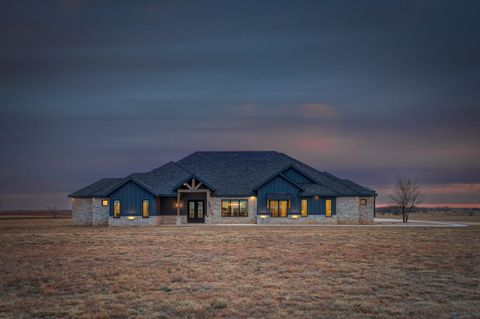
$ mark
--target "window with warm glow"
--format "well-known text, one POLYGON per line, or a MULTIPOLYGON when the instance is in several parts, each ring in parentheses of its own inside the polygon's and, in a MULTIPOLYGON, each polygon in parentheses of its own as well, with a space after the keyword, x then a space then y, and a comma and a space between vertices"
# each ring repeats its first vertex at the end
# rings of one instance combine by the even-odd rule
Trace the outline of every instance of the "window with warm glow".
POLYGON ((150 201, 148 200, 143 200, 142 203, 142 217, 144 218, 148 218, 149 216, 149 208, 150 204, 149 206, 150 201))
POLYGON ((360 198, 360 204, 363 205, 367 205, 367 199, 366 198, 362 198, 361 200, 360 198))
POLYGON ((221 206, 222 216, 223 217, 248 217, 248 200, 222 200, 221 206))
POLYGON ((332 200, 328 199, 325 202, 325 216, 327 217, 331 217, 332 215, 332 200))
POLYGON ((120 200, 114 200, 113 203, 113 217, 116 218, 120 218, 121 206, 120 200))
POLYGON ((301 216, 303 217, 307 217, 308 215, 308 200, 306 199, 302 199, 301 202, 301 216))
POLYGON ((102 206, 108 206, 109 202, 108 199, 103 199, 102 202, 102 206))
POLYGON ((289 201, 287 200, 269 200, 268 202, 268 206, 270 213, 271 217, 287 217, 288 213, 289 201))

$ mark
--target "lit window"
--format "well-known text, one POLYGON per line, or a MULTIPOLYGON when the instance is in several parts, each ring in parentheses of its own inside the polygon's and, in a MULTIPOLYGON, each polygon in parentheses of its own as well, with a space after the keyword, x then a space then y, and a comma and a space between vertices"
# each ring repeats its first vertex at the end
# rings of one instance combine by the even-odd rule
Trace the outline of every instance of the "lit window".
POLYGON ((271 217, 287 217, 288 213, 289 201, 287 200, 269 200, 267 205, 269 209, 271 217))
POLYGON ((302 199, 301 202, 301 216, 303 217, 307 217, 308 215, 308 200, 306 199, 302 199))
POLYGON ((367 205, 367 199, 366 198, 362 198, 361 200, 360 198, 360 204, 363 205, 367 205))
POLYGON ((103 199, 102 202, 102 206, 108 206, 109 202, 108 199, 103 199))
POLYGON ((143 200, 142 203, 142 217, 144 218, 148 218, 149 216, 149 202, 151 201, 147 200, 143 200))
POLYGON ((113 217, 116 218, 120 218, 121 206, 120 200, 114 200, 113 203, 113 217))
POLYGON ((248 217, 248 200, 222 200, 221 207, 222 217, 248 217))
POLYGON ((327 217, 331 217, 332 215, 332 200, 328 199, 325 202, 325 216, 327 217))

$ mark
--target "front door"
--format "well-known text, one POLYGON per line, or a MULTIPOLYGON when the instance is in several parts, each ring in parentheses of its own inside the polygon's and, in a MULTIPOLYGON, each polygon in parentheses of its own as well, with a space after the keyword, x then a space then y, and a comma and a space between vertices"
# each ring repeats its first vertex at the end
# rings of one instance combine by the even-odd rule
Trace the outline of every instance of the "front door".
POLYGON ((205 221, 205 207, 204 203, 206 203, 202 200, 189 200, 188 203, 188 210, 187 215, 188 223, 204 223, 205 221))

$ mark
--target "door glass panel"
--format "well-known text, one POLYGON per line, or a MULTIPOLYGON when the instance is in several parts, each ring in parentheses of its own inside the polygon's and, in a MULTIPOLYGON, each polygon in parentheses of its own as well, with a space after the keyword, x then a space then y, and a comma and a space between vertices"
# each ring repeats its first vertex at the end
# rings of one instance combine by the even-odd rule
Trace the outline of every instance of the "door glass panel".
POLYGON ((203 218, 204 210, 203 203, 204 205, 203 201, 198 201, 197 204, 197 217, 199 218, 203 218))
POLYGON ((195 202, 191 201, 189 203, 189 218, 194 219, 195 217, 195 202))
POLYGON ((280 201, 279 202, 279 216, 282 217, 287 217, 288 201, 282 200, 280 201))
POLYGON ((272 217, 278 217, 278 201, 276 200, 270 200, 269 205, 270 209, 270 213, 272 217))

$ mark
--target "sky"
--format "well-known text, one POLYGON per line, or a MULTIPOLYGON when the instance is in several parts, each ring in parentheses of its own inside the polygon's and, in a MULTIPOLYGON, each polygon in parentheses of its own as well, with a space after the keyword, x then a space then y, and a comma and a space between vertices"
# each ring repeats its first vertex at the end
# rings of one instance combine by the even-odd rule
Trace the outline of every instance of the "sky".
POLYGON ((103 177, 122 177, 134 172, 145 172, 198 150, 274 150, 288 154, 312 166, 377 190, 379 204, 386 204, 396 176, 400 174, 417 177, 422 186, 425 204, 480 206, 480 2, 476 1, 194 1, 104 1, 70 0, 42 1, 0 0, 0 209, 43 209, 47 206, 71 207, 66 195, 103 177))

